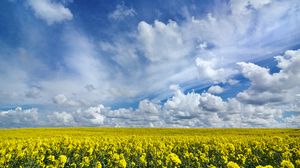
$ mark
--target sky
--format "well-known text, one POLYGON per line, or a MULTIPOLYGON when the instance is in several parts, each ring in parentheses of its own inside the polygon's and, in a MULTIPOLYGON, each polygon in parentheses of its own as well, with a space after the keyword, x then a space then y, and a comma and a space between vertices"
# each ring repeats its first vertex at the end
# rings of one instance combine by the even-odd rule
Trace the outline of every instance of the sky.
POLYGON ((163 1, 133 0, 91 0, 87 1, 75 0, 1 0, 0 8, 0 127, 7 128, 18 127, 48 127, 81 126, 120 127, 295 127, 300 128, 300 0, 168 0, 163 1))

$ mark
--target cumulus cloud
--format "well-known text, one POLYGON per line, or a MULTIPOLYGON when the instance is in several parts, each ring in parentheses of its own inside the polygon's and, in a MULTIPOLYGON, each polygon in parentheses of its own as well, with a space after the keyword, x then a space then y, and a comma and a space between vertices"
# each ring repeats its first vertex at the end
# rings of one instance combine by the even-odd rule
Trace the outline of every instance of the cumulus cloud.
POLYGON ((208 92, 214 94, 220 94, 224 92, 224 89, 218 85, 214 85, 214 86, 209 87, 208 92))
POLYGON ((72 126, 76 125, 76 123, 74 119, 74 115, 73 117, 72 113, 64 112, 53 112, 53 114, 49 115, 48 116, 49 122, 50 120, 49 124, 51 123, 52 125, 57 126, 72 126))
POLYGON ((71 20, 73 17, 73 15, 69 9, 62 5, 64 4, 57 2, 56 2, 52 0, 27 0, 28 4, 32 9, 34 12, 35 16, 43 20, 44 20, 50 25, 68 20, 71 20))
POLYGON ((159 114, 160 108, 160 106, 151 102, 148 100, 143 100, 139 102, 138 110, 143 113, 155 114, 159 114))
POLYGON ((70 99, 69 99, 63 94, 59 94, 55 96, 54 96, 52 100, 53 100, 53 103, 58 105, 73 106, 79 106, 84 104, 82 103, 81 102, 70 99))
POLYGON ((136 126, 134 127, 140 126, 144 127, 145 126, 164 126, 160 123, 162 122, 160 106, 151 102, 147 100, 143 100, 139 103, 139 107, 136 109, 127 108, 129 109, 121 108, 114 110, 108 107, 102 106, 104 105, 93 106, 81 109, 81 108, 74 111, 65 112, 55 112, 48 115, 48 121, 47 121, 50 125, 63 126, 120 126, 125 127, 136 126))
POLYGON ((110 13, 108 17, 111 19, 116 20, 122 20, 127 17, 132 17, 136 15, 137 14, 135 10, 132 8, 127 7, 124 3, 117 5, 115 10, 111 13, 110 13))
POLYGON ((228 84, 232 86, 238 84, 240 82, 238 80, 230 79, 227 81, 228 84))
POLYGON ((105 109, 103 105, 99 105, 99 106, 90 107, 85 109, 79 109, 74 112, 54 112, 54 113, 47 116, 49 125, 62 126, 102 126, 105 118, 106 117, 102 114, 105 109))
POLYGON ((300 58, 300 50, 287 50, 283 56, 278 56, 274 58, 278 61, 277 67, 281 69, 279 72, 271 74, 269 69, 256 65, 252 63, 248 63, 242 62, 238 64, 241 70, 243 76, 250 80, 251 84, 247 90, 243 91, 237 95, 237 98, 242 101, 251 104, 258 104, 262 105, 270 103, 275 103, 288 102, 291 104, 296 102, 297 96, 296 96, 300 91, 299 85, 300 77, 299 78, 300 70, 300 58))
POLYGON ((227 78, 229 78, 229 76, 233 74, 233 71, 230 69, 226 69, 222 67, 218 67, 217 64, 217 60, 210 60, 206 59, 196 58, 195 62, 199 71, 199 74, 201 74, 201 77, 205 79, 211 80, 214 82, 221 82, 226 81, 227 78))
POLYGON ((184 94, 179 90, 177 90, 174 96, 165 103, 163 107, 163 113, 167 114, 168 117, 164 118, 165 124, 171 126, 201 127, 275 127, 279 125, 278 119, 282 112, 282 110, 274 109, 272 107, 264 106, 260 106, 248 104, 243 103, 234 98, 225 101, 221 97, 213 95, 209 93, 190 93, 184 94))
POLYGON ((53 102, 56 104, 62 104, 66 102, 67 101, 67 97, 65 95, 61 94, 58 94, 60 95, 56 95, 53 99, 53 102))
POLYGON ((10 110, 4 111, 0 111, 0 127, 27 127, 38 126, 41 124, 39 123, 38 110, 35 108, 27 109, 23 110, 21 107, 17 107, 17 108, 10 110))
POLYGON ((177 115, 180 116, 191 116, 198 111, 200 103, 200 97, 202 97, 198 94, 193 93, 189 93, 186 95, 178 88, 173 88, 175 95, 171 98, 164 104, 164 108, 168 110, 172 111, 173 115, 177 116, 176 115, 175 113, 179 114, 177 115))
POLYGON ((225 104, 222 99, 223 98, 217 97, 219 96, 212 95, 208 93, 202 93, 200 98, 201 108, 207 111, 220 111, 224 110, 225 106, 225 104))

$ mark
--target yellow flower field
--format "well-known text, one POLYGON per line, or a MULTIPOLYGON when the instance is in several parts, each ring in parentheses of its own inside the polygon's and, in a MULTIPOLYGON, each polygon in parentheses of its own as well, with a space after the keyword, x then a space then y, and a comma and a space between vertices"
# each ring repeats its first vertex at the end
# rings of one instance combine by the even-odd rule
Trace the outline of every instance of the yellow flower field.
POLYGON ((193 129, 127 128, 40 128, 36 129, 4 129, 0 130, 0 167, 11 167, 15 168, 24 167, 73 167, 138 167, 207 167, 211 168, 215 167, 242 168, 275 168, 279 167, 288 168, 300 168, 300 129, 193 129))

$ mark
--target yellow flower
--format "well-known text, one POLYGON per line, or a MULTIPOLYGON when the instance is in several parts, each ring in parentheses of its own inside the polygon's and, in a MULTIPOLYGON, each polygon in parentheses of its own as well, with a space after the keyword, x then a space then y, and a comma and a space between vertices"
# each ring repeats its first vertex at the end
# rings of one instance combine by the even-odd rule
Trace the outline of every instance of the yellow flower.
POLYGON ((114 153, 112 157, 112 160, 116 161, 120 159, 120 158, 119 154, 115 153, 114 153))
POLYGON ((291 162, 287 160, 283 160, 280 165, 281 165, 281 168, 294 168, 293 162, 292 164, 291 162))
POLYGON ((78 166, 74 163, 73 163, 69 166, 72 168, 76 168, 78 166))
POLYGON ((240 167, 237 163, 230 161, 227 163, 227 168, 240 168, 240 167))
POLYGON ((89 155, 92 155, 94 150, 92 149, 94 148, 91 148, 87 151, 89 155))
POLYGON ((178 156, 174 153, 170 153, 167 157, 167 162, 171 162, 175 164, 176 165, 180 165, 182 163, 178 156))
POLYGON ((85 166, 89 166, 90 165, 90 161, 89 157, 85 156, 84 158, 83 156, 81 163, 80 164, 84 167, 85 166))
POLYGON ((59 163, 60 166, 64 166, 67 161, 67 156, 63 155, 60 155, 58 159, 59 163))
POLYGON ((49 161, 54 162, 55 160, 55 156, 51 155, 50 154, 47 158, 49 161))
POLYGON ((146 157, 146 153, 143 153, 141 157, 139 159, 142 164, 146 166, 147 164, 146 157))
POLYGON ((295 161, 296 166, 299 167, 300 167, 300 159, 299 159, 295 161))
POLYGON ((125 159, 123 159, 119 161, 119 166, 122 168, 126 168, 127 164, 125 159))
POLYGON ((102 168, 102 165, 100 161, 97 161, 96 164, 96 168, 102 168))
POLYGON ((269 165, 264 166, 258 165, 260 166, 256 166, 256 168, 273 168, 273 166, 269 165))
POLYGON ((159 166, 162 165, 162 161, 160 160, 158 160, 157 163, 159 166))

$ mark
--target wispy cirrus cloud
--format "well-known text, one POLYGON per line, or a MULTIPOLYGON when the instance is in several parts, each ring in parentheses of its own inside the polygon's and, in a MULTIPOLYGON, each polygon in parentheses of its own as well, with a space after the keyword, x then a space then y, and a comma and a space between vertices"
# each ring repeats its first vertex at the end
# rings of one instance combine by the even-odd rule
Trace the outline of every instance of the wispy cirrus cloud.
POLYGON ((124 2, 122 3, 117 5, 115 10, 111 12, 108 16, 110 19, 117 20, 121 20, 127 17, 132 17, 136 15, 137 14, 135 10, 132 8, 127 7, 124 2))
POLYGON ((71 13, 70 9, 66 8, 62 3, 51 0, 38 0, 40 1, 32 0, 27 0, 27 2, 30 7, 34 12, 35 16, 43 20, 44 20, 50 25, 64 21, 70 20, 73 18, 73 14, 71 13))

